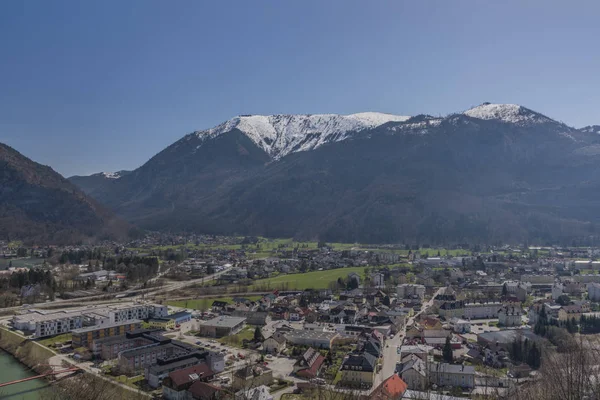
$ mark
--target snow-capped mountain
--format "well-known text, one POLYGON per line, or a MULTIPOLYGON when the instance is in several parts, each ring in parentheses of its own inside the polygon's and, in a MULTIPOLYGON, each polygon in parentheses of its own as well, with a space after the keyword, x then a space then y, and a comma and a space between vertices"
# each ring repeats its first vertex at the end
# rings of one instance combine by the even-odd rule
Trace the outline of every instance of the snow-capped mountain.
POLYGON ((530 124, 538 124, 550 122, 553 122, 553 120, 543 115, 522 106, 514 104, 495 104, 487 102, 466 111, 463 114, 470 117, 485 120, 496 120, 519 125, 530 124))
POLYGON ((122 170, 115 172, 103 172, 97 173, 87 176, 73 176, 68 178, 70 181, 78 186, 87 194, 91 194, 99 188, 106 184, 114 183, 131 172, 132 171, 122 170))
POLYGON ((600 134, 600 125, 591 125, 580 129, 583 132, 596 134, 600 134))
POLYGON ((373 112, 365 112, 349 115, 325 114, 301 115, 244 115, 233 118, 211 129, 195 132, 188 136, 188 140, 196 136, 202 141, 197 147, 201 147, 203 142, 235 129, 242 132, 270 156, 275 159, 279 159, 290 153, 315 149, 326 143, 344 140, 350 134, 377 127, 389 122, 402 122, 407 120, 411 117, 373 112))

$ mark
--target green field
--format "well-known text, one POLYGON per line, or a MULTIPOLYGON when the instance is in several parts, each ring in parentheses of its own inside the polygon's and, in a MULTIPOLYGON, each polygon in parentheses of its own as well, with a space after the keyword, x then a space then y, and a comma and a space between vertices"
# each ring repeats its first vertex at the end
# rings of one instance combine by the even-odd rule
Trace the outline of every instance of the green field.
POLYGON ((280 275, 276 277, 258 280, 253 283, 249 290, 252 291, 272 290, 277 289, 289 290, 322 289, 328 288, 330 283, 340 278, 346 278, 350 273, 354 272, 358 274, 363 278, 365 267, 352 267, 348 268, 344 268, 321 271, 316 271, 304 273, 280 275))
POLYGON ((56 343, 64 343, 72 340, 72 334, 70 333, 67 333, 48 338, 43 339, 38 341, 38 343, 42 345, 47 347, 56 343))
MULTIPOLYGON (((210 297, 212 298, 193 299, 187 300, 167 301, 166 304, 170 306, 180 307, 185 308, 205 311, 209 309, 214 301, 223 301, 227 303, 233 303, 233 297, 210 297)), ((259 300, 262 296, 246 296, 242 294, 234 297, 242 297, 250 300, 255 301, 259 300)))

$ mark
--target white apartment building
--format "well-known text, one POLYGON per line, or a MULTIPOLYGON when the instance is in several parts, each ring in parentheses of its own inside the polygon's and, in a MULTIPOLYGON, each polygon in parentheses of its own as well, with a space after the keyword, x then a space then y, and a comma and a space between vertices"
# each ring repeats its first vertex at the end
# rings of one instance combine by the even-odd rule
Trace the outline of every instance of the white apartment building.
POLYGON ((405 298, 413 296, 423 299, 425 294, 425 286, 416 284, 401 284, 397 286, 397 294, 398 298, 405 298))
POLYGON ((55 335, 69 332, 84 327, 84 320, 87 325, 105 325, 150 318, 160 318, 168 316, 168 310, 167 306, 153 304, 134 303, 112 306, 88 307, 84 309, 65 311, 50 311, 31 309, 26 313, 14 316, 12 320, 12 324, 15 329, 20 330, 27 334, 31 333, 36 337, 42 337, 55 335))
POLYGON ((588 290, 588 299, 591 301, 596 302, 600 301, 600 283, 594 283, 589 283, 587 288, 588 290))
POLYGON ((28 313, 14 316, 12 322, 14 328, 22 331, 27 334, 32 333, 36 338, 49 336, 71 332, 69 331, 83 327, 83 316, 81 311, 57 311, 45 312, 41 310, 31 310, 28 313))
POLYGON ((510 327, 517 326, 522 326, 522 319, 523 311, 521 307, 518 307, 506 305, 501 308, 498 314, 499 325, 510 327))
POLYGON ((491 302, 487 303, 471 303, 465 304, 464 309, 464 317, 467 319, 482 319, 497 318, 499 310, 502 308, 502 304, 495 302, 491 302))
POLYGON ((149 318, 160 318, 168 316, 168 306, 151 304, 132 304, 134 305, 114 306, 109 306, 108 309, 109 323, 116 323, 125 322, 131 320, 141 320, 149 318))

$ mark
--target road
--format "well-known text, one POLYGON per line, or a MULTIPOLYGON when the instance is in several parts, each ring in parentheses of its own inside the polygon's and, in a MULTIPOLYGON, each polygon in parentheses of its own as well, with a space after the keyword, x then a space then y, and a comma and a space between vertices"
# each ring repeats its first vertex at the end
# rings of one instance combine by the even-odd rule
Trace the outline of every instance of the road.
POLYGON ((405 323, 403 329, 392 338, 387 340, 382 359, 383 359, 383 365, 380 371, 375 378, 373 389, 377 388, 383 381, 394 374, 398 358, 397 351, 397 347, 402 345, 406 332, 407 327, 412 325, 417 318, 422 314, 427 312, 427 310, 433 306, 433 299, 445 289, 444 286, 437 291, 428 302, 424 303, 420 311, 408 319, 407 323, 405 323))
MULTIPOLYGON (((179 282, 172 282, 158 288, 153 288, 141 290, 139 289, 130 289, 124 292, 118 292, 113 294, 116 295, 137 292, 141 292, 140 294, 130 297, 118 299, 106 299, 107 294, 87 297, 84 302, 82 298, 76 299, 57 299, 51 302, 44 302, 29 304, 27 308, 38 308, 55 307, 58 305, 64 305, 65 308, 85 305, 106 304, 122 301, 130 301, 141 300, 145 297, 169 292, 177 290, 200 283, 209 282, 216 279, 227 272, 231 268, 227 268, 222 271, 216 273, 205 277, 179 282)), ((14 312, 23 310, 23 306, 3 308, 2 313, 11 314, 7 317, 11 318, 14 312)))

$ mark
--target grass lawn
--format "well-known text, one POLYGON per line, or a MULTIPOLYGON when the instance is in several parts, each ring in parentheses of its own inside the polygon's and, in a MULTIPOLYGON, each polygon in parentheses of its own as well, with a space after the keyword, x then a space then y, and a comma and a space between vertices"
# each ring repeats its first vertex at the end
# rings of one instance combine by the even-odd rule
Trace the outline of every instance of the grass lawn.
POLYGON ((223 337, 223 338, 219 339, 219 342, 227 345, 241 348, 244 339, 248 340, 252 340, 254 337, 255 327, 246 326, 243 330, 236 334, 223 337))
MULTIPOLYGON (((213 298, 192 299, 188 300, 168 301, 165 303, 170 306, 182 307, 185 308, 205 311, 211 307, 214 301, 223 301, 229 303, 233 303, 233 297, 215 297, 213 298)), ((259 300, 262 296, 246 296, 242 294, 235 297, 242 297, 254 301, 259 300)))
POLYGON ((349 268, 344 268, 321 271, 314 271, 305 273, 289 274, 282 275, 272 278, 263 279, 255 281, 249 290, 253 290, 260 291, 264 289, 265 291, 277 289, 294 290, 302 290, 311 288, 316 289, 324 289, 328 288, 330 282, 335 281, 339 278, 346 278, 350 273, 355 272, 364 278, 364 271, 365 267, 351 267, 349 268))
POLYGON ((43 339, 38 341, 40 344, 47 347, 56 343, 62 343, 73 340, 72 339, 72 334, 70 333, 67 333, 48 338, 43 339))

